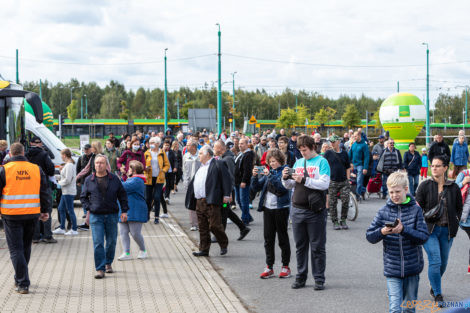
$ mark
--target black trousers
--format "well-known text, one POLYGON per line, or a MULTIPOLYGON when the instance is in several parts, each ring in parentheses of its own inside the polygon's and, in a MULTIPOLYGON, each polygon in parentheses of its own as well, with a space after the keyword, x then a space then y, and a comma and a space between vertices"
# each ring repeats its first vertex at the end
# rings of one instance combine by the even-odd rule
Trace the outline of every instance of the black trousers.
POLYGON ((7 243, 10 253, 10 257, 14 268, 15 274, 14 279, 17 284, 22 287, 29 287, 30 283, 28 269, 28 264, 30 259, 32 242, 36 221, 36 219, 16 220, 8 219, 4 219, 4 226, 7 243))
POLYGON ((175 179, 175 173, 171 172, 172 173, 166 173, 165 176, 166 181, 165 192, 164 191, 165 198, 170 198, 170 193, 172 189, 173 191, 175 179))
POLYGON ((160 213, 160 203, 162 206, 163 210, 166 215, 167 211, 167 206, 163 196, 163 183, 156 183, 158 177, 152 177, 152 185, 146 185, 146 200, 148 208, 148 218, 150 218, 150 213, 152 209, 152 205, 153 203, 155 214, 155 218, 158 218, 160 213))
POLYGON ((235 224, 237 225, 241 232, 243 230, 247 227, 246 226, 242 221, 237 214, 232 211, 229 204, 228 204, 224 207, 222 206, 221 216, 222 220, 222 224, 225 231, 226 227, 228 218, 235 224))
MULTIPOLYGON (((463 230, 466 231, 467 234, 470 240, 470 227, 462 227, 463 230)), ((470 265, 470 249, 469 251, 469 267, 470 265)))
POLYGON ((288 230, 289 208, 273 209, 264 208, 263 220, 264 224, 264 244, 266 256, 266 265, 271 268, 274 264, 275 260, 275 238, 277 232, 279 246, 281 249, 281 260, 283 266, 288 266, 290 261, 291 253, 290 245, 289 241, 288 230))

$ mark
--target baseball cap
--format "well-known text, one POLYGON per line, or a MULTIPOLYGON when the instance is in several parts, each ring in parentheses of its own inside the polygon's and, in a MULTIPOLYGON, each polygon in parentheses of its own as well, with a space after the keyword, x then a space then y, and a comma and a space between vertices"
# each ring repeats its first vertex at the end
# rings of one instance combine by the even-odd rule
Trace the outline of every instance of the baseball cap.
POLYGON ((294 130, 291 134, 291 136, 298 136, 299 134, 295 131, 294 130))
POLYGON ((339 141, 337 140, 342 140, 340 139, 342 138, 336 135, 333 135, 329 137, 328 140, 333 143, 334 142, 339 141))
POLYGON ((91 145, 89 144, 85 144, 84 146, 84 150, 87 150, 91 148, 91 145))
POLYGON ((381 135, 377 138, 382 139, 386 138, 385 137, 384 135, 381 135))

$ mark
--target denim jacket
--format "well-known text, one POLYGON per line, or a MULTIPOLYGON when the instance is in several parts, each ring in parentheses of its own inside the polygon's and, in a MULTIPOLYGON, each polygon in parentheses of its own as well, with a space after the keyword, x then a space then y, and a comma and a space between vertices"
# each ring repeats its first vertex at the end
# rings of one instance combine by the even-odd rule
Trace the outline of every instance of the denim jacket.
POLYGON ((282 185, 282 170, 287 166, 285 165, 275 169, 271 169, 268 176, 259 174, 252 177, 250 189, 256 192, 262 191, 261 192, 259 203, 258 211, 262 211, 263 209, 266 197, 267 191, 268 182, 272 184, 276 190, 280 191, 283 195, 277 197, 277 208, 285 208, 290 206, 290 191, 282 185))

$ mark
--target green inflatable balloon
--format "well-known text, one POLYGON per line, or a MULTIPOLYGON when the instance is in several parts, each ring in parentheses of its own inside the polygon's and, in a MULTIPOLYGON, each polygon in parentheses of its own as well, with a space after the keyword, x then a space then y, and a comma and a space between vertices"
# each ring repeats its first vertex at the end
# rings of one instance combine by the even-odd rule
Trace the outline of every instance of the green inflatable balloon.
MULTIPOLYGON (((52 131, 53 131, 53 114, 49 106, 44 102, 42 102, 43 112, 43 124, 52 131)), ((24 100, 25 110, 27 112, 28 112, 34 116, 34 113, 32 108, 26 100, 24 100)))
POLYGON ((425 124, 426 114, 426 110, 424 105, 418 97, 410 93, 401 92, 389 96, 381 105, 379 113, 379 117, 384 130, 389 131, 390 138, 394 139, 396 149, 407 149, 410 142, 413 142, 425 124))

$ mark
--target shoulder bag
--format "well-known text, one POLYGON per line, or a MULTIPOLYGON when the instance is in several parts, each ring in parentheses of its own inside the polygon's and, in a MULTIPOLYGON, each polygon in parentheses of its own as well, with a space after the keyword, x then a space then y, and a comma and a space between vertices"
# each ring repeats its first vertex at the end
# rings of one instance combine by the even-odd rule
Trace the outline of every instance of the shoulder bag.
POLYGON ((426 222, 433 223, 435 223, 440 220, 444 211, 444 198, 447 192, 447 188, 444 188, 443 192, 441 194, 438 198, 438 204, 427 211, 423 213, 426 222))

